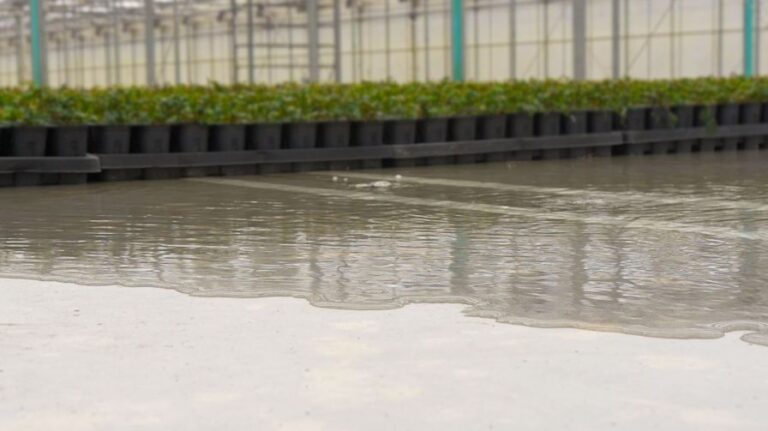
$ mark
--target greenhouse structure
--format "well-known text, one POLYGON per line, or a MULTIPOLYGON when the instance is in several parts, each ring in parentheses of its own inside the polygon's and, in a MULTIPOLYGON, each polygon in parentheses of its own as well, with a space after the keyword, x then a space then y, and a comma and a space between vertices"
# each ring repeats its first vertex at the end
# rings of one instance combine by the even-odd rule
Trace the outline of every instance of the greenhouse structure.
POLYGON ((52 86, 84 87, 181 84, 234 83, 405 81, 431 81, 449 79, 480 81, 537 78, 603 79, 625 77, 644 79, 707 76, 757 75, 768 71, 768 59, 760 53, 768 38, 765 0, 393 0, 0 0, 0 86, 14 86, 30 82, 52 86))

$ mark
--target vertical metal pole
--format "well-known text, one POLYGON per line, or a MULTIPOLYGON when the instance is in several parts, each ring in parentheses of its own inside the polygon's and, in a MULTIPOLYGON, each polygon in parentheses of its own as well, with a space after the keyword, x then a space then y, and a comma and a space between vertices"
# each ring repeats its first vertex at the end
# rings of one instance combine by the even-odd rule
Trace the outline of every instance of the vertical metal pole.
MULTIPOLYGON (((234 84, 238 83, 239 76, 238 75, 239 71, 237 45, 237 7, 236 0, 230 0, 230 21, 229 25, 230 35, 230 55, 231 63, 230 78, 232 83, 234 84)), ((211 29, 211 44, 213 50, 213 42, 213 34, 214 30, 212 24, 211 29)), ((214 76, 213 73, 210 75, 214 76)), ((213 61, 211 63, 213 66, 213 61)))
MULTIPOLYGON (((247 37, 247 68, 248 66, 247 75, 248 83, 253 84, 255 80, 254 74, 255 70, 254 49, 254 30, 253 7, 253 0, 247 0, 247 21, 246 25, 247 37)), ((291 31, 290 24, 289 26, 289 31, 291 31)))
POLYGON ((44 41, 45 37, 43 9, 41 5, 42 0, 30 0, 30 28, 33 79, 34 84, 39 87, 47 84, 45 53, 44 41))
POLYGON ((148 86, 152 86, 156 85, 155 65, 155 46, 154 23, 154 0, 145 0, 145 45, 146 67, 146 83, 148 86))
POLYGON ((70 33, 67 31, 65 31, 62 36, 62 40, 63 54, 64 54, 63 58, 63 62, 64 82, 66 85, 70 85, 70 79, 69 42, 70 33))
POLYGON ((361 80, 365 80, 364 59, 365 51, 363 45, 363 17, 364 9, 362 5, 355 5, 356 18, 357 24, 357 33, 356 31, 358 55, 357 54, 356 58, 358 62, 358 71, 361 80))
POLYGON ((25 79, 25 30, 23 24, 23 18, 21 14, 16 15, 17 35, 17 75, 18 85, 24 84, 25 79))
POLYGON ((417 81, 417 62, 418 64, 416 41, 416 19, 417 15, 416 8, 416 4, 417 0, 410 0, 410 6, 411 10, 409 15, 410 21, 410 37, 411 59, 411 81, 417 81))
POLYGON ((517 0, 510 0, 509 9, 509 75, 511 79, 516 79, 517 75, 516 71, 517 67, 517 54, 516 45, 517 41, 516 28, 516 6, 517 0))
POLYGON ((133 30, 130 31, 131 47, 131 64, 132 62, 131 69, 131 84, 136 85, 138 80, 137 77, 137 44, 138 46, 137 37, 137 32, 133 30))
POLYGON ((289 7, 288 12, 288 39, 289 61, 289 76, 291 82, 295 80, 294 74, 295 72, 294 57, 293 20, 293 9, 289 7))
POLYGON ((754 61, 755 75, 759 76, 761 72, 760 62, 761 64, 761 46, 762 44, 761 40, 762 8, 762 0, 756 0, 755 11, 755 47, 754 51, 755 55, 754 61))
POLYGON ((573 47, 574 75, 574 80, 585 80, 587 76, 586 53, 586 0, 574 0, 573 7, 573 33, 574 43, 573 47))
POLYGON ((429 0, 423 0, 424 26, 424 63, 425 81, 429 81, 431 76, 430 67, 430 44, 431 46, 430 37, 430 19, 429 0))
POLYGON ((542 4, 543 12, 543 32, 542 45, 543 69, 544 69, 543 74, 545 78, 549 78, 549 9, 549 0, 543 0, 542 4))
POLYGON ((621 72, 620 66, 621 46, 620 42, 621 34, 621 19, 620 0, 612 0, 612 37, 611 41, 612 57, 612 79, 619 79, 621 72))
POLYGON ((341 47, 341 11, 340 0, 333 0, 333 30, 334 46, 333 50, 334 62, 334 76, 337 83, 342 83, 341 47))
POLYGON ((629 0, 624 0, 623 6, 624 28, 624 76, 629 78, 630 74, 630 22, 629 15, 630 11, 629 4, 629 0))
POLYGON ((188 29, 190 37, 187 40, 187 45, 188 83, 192 84, 196 83, 196 72, 197 64, 195 55, 197 43, 198 36, 197 29, 197 24, 193 22, 186 24, 190 27, 188 29))
POLYGON ((388 80, 392 79, 391 72, 391 53, 390 30, 390 0, 385 0, 385 51, 386 73, 386 79, 388 80))
POLYGON ((744 74, 746 77, 750 77, 754 75, 754 42, 755 2, 754 0, 744 0, 744 22, 743 26, 744 74))
POLYGON ((309 71, 309 82, 317 82, 319 79, 319 36, 318 9, 318 0, 306 0, 306 5, 308 24, 308 43, 309 47, 308 51, 309 71))
POLYGON ((112 76, 112 69, 113 71, 112 63, 111 42, 111 36, 109 30, 104 29, 104 41, 105 49, 104 53, 105 61, 105 81, 107 86, 113 85, 112 76))
POLYGON ((180 15, 178 9, 178 0, 173 0, 173 37, 174 71, 175 82, 177 85, 181 84, 181 59, 180 36, 180 15))
POLYGON ((463 0, 451 0, 451 17, 452 41, 451 45, 452 49, 452 76, 455 81, 463 81, 465 73, 464 54, 465 50, 464 37, 464 11, 463 0))
POLYGON ((474 77, 475 81, 480 79, 479 55, 480 51, 479 34, 479 9, 478 0, 474 0, 473 17, 473 42, 474 48, 473 55, 474 77))
POLYGON ((121 60, 120 47, 121 43, 120 36, 121 28, 119 18, 118 6, 116 0, 112 0, 110 3, 112 10, 112 18, 113 30, 112 37, 114 61, 113 60, 114 69, 115 85, 121 85, 121 60))
POLYGON ((670 10, 669 14, 670 26, 670 35, 669 39, 670 47, 670 56, 669 60, 670 64, 670 77, 674 79, 676 76, 676 69, 675 65, 677 56, 676 55, 676 48, 675 44, 676 36, 676 28, 675 24, 676 14, 676 7, 677 3, 676 0, 670 0, 670 10))
POLYGON ((723 39, 724 23, 724 0, 718 0, 717 21, 717 55, 716 59, 717 63, 716 68, 717 72, 717 76, 723 76, 723 57, 724 43, 723 39))

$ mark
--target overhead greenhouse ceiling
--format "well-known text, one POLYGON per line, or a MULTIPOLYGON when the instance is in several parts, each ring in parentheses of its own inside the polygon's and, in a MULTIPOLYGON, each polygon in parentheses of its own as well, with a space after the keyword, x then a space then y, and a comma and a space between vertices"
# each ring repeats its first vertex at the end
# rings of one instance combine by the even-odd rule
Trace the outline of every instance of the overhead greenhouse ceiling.
MULTIPOLYGON (((62 32, 93 32, 99 34, 112 31, 118 24, 122 31, 140 31, 145 23, 146 9, 144 0, 45 0, 44 3, 46 31, 50 37, 54 38, 62 32)), ((176 18, 184 25, 204 23, 231 19, 233 2, 229 0, 154 0, 155 25, 159 27, 169 26, 176 18)), ((0 33, 6 38, 16 38, 19 32, 19 25, 27 25, 29 13, 29 1, 0 0, 0 33)), ((305 10, 305 0, 288 1, 282 0, 253 0, 254 21, 268 24, 286 16, 288 8, 301 13, 305 10)), ((364 7, 370 3, 383 3, 376 0, 366 2, 358 0, 347 0, 341 2, 342 7, 364 7)), ((248 4, 246 0, 235 0, 234 5, 239 12, 245 9, 248 4)), ((331 9, 333 0, 320 0, 320 9, 331 9)))

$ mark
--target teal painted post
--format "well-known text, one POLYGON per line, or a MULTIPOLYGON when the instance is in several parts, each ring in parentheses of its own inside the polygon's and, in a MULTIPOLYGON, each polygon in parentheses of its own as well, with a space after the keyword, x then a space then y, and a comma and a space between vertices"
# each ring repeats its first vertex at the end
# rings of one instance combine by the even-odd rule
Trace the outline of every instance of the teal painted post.
POLYGON ((755 51, 754 47, 755 25, 755 0, 745 0, 744 3, 744 55, 744 74, 747 78, 753 76, 754 72, 754 65, 755 51))
POLYGON ((451 7, 452 23, 452 76, 455 81, 464 81, 464 13, 463 0, 452 0, 452 9, 451 7))
POLYGON ((42 0, 30 0, 30 27, 31 45, 32 65, 33 79, 35 86, 39 87, 44 85, 43 61, 42 56, 41 23, 40 2, 42 0))

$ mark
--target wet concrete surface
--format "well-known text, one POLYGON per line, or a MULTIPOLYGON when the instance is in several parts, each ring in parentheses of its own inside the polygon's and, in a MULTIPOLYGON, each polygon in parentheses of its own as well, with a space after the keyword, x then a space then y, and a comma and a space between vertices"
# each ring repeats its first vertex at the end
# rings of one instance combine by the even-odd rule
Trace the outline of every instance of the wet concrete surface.
POLYGON ((310 306, 304 300, 280 298, 199 298, 155 288, 96 287, 25 280, 0 280, 0 429, 12 431, 171 430, 397 431, 536 430, 765 430, 768 400, 768 349, 739 341, 737 333, 715 340, 674 340, 570 329, 538 329, 463 316, 460 305, 421 304, 393 310, 330 310, 310 306))
POLYGON ((413 302, 463 303, 467 314, 532 326, 581 328, 675 338, 715 338, 730 330, 746 331, 745 341, 768 344, 768 168, 768 153, 737 152, 653 157, 592 159, 367 171, 137 182, 69 187, 0 190, 0 277, 72 282, 82 284, 164 287, 199 296, 257 297, 282 296, 306 298, 316 306, 352 309, 394 308, 413 302))

